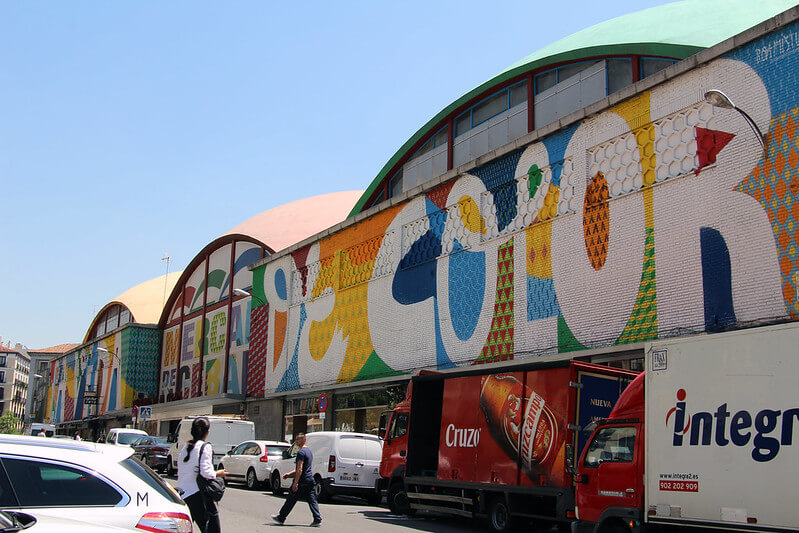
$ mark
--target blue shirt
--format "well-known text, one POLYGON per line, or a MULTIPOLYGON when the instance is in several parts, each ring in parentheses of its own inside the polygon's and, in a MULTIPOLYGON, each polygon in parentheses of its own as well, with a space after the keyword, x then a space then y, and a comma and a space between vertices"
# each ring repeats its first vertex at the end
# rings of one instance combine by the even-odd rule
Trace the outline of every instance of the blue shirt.
POLYGON ((299 468, 299 462, 303 461, 302 473, 300 477, 300 482, 313 482, 313 475, 311 469, 313 459, 313 455, 308 447, 303 447, 298 452, 296 456, 296 463, 299 468))

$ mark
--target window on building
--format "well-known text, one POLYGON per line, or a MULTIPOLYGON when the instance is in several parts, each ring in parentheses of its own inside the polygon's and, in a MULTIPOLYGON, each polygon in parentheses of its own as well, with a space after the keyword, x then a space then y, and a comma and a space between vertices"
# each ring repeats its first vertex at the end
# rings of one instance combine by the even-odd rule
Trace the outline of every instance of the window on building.
POLYGON ((607 59, 607 93, 611 94, 633 83, 632 59, 607 59))
POLYGON ((402 168, 391 178, 389 185, 389 198, 397 196, 402 193, 402 180, 402 168))
POLYGON ((0 356, 0 366, 6 366, 6 357, 7 356, 4 355, 0 356))
POLYGON ((5 383, 5 371, 0 371, 0 383, 5 383))
POLYGON ((645 78, 675 63, 677 60, 658 58, 640 58, 640 75, 641 79, 645 78))
POLYGON ((526 102, 527 82, 523 81, 512 86, 504 89, 486 98, 459 116, 455 120, 455 136, 460 136, 472 128, 494 117, 516 105, 526 102))

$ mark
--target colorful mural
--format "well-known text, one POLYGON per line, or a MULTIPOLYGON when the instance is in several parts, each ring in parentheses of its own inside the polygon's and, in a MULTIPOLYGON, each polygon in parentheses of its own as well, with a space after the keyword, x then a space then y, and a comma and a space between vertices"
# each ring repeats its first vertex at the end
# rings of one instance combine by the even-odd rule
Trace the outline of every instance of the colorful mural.
POLYGON ((58 423, 101 415, 106 412, 130 408, 136 399, 155 399, 157 392, 157 376, 162 333, 158 329, 131 325, 101 340, 85 345, 54 360, 51 364, 50 384, 47 400, 47 411, 50 423, 58 423), (96 394, 96 403, 91 399, 96 394))
POLYGON ((244 394, 249 350, 250 324, 250 298, 236 297, 230 302, 233 289, 251 290, 253 274, 246 267, 262 258, 262 247, 251 242, 235 241, 214 247, 185 278, 185 286, 176 288, 176 295, 164 333, 161 360, 158 397, 161 402, 225 393, 244 394))
POLYGON ((799 71, 799 25, 794 24, 587 119, 472 170, 445 184, 254 269, 253 349, 248 363, 259 375, 247 388, 252 395, 293 390, 303 387, 384 377, 424 368, 444 368, 639 342, 659 337, 718 330, 794 318, 799 314, 799 247, 795 225, 799 224, 799 153, 797 147, 799 104, 793 73, 799 71), (713 107, 702 98, 708 89, 723 90, 767 134, 765 155, 755 132, 737 110, 713 107))

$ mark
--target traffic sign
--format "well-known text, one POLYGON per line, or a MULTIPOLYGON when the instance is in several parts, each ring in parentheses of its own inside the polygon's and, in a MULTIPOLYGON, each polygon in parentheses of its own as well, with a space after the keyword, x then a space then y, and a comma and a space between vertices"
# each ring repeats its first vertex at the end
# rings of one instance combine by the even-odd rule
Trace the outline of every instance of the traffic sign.
POLYGON ((139 416, 142 420, 146 420, 151 418, 152 416, 152 408, 148 406, 147 407, 143 406, 139 408, 139 416))
POLYGON ((324 413, 326 411, 328 404, 328 399, 325 393, 319 395, 318 402, 318 406, 320 413, 324 413))
POLYGON ((131 412, 133 418, 136 418, 138 415, 138 406, 133 405, 131 412))

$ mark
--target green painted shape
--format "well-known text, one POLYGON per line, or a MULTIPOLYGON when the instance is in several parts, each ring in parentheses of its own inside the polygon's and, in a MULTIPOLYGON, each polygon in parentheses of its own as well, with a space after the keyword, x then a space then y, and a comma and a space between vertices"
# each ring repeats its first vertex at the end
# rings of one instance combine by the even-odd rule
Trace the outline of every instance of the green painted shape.
POLYGON ((558 314, 558 351, 561 353, 587 349, 587 347, 583 345, 575 338, 567 324, 562 314, 558 314))
POLYGON ((635 303, 634 309, 622 333, 613 345, 619 345, 656 339, 658 335, 656 285, 654 247, 654 229, 647 228, 646 232, 644 261, 638 296, 635 303), (649 315, 653 315, 650 319, 649 315))
POLYGON ((356 381, 401 375, 404 373, 392 369, 373 351, 359 372, 352 381, 356 381))
POLYGON ((264 277, 266 265, 255 267, 252 272, 253 276, 252 301, 252 311, 268 302, 267 301, 264 286, 264 277))
POLYGON ((222 289, 221 288, 226 278, 227 274, 224 270, 217 269, 210 272, 208 276, 208 286, 222 289))
POLYGON ((368 200, 394 166, 417 141, 427 134, 451 113, 489 88, 533 70, 557 63, 599 56, 636 54, 646 56, 661 56, 683 59, 740 33, 749 28, 794 6, 795 0, 684 0, 624 15, 587 28, 555 42, 524 58, 470 91, 443 109, 407 140, 383 167, 350 212, 348 218, 360 213, 368 200))
POLYGON ((528 171, 528 188, 531 200, 533 198, 540 185, 542 181, 543 173, 536 164, 533 164, 528 171))

